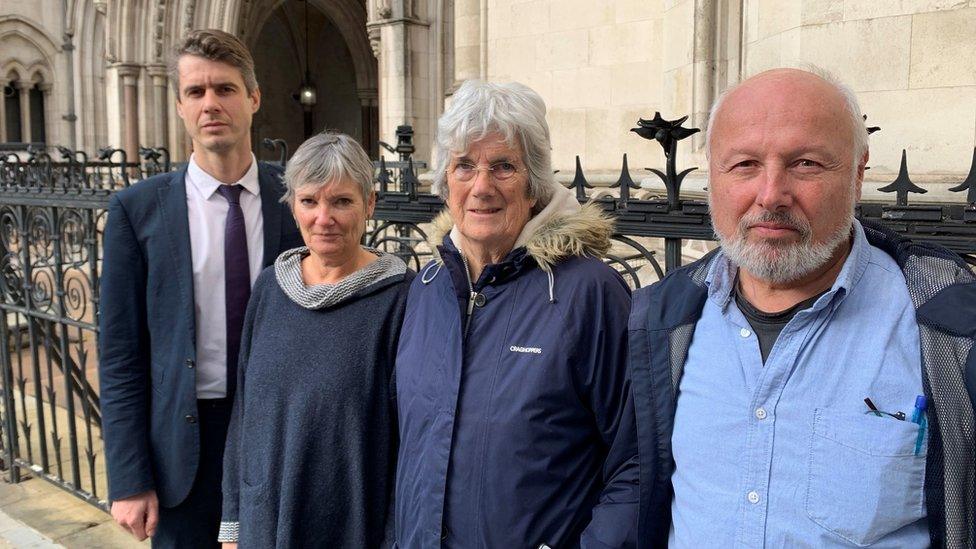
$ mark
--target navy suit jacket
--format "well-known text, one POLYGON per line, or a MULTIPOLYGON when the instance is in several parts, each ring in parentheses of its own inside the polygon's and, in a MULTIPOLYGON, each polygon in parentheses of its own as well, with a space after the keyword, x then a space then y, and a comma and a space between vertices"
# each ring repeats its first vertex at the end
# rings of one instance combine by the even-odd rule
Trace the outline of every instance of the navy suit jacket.
MULTIPOLYGON (((101 277, 99 322, 101 411, 110 500, 118 500, 154 488, 162 506, 173 507, 185 499, 194 481, 200 451, 199 426, 197 422, 195 321, 193 281, 184 169, 177 172, 158 175, 114 194, 110 199, 103 240, 104 257, 101 277)), ((259 163, 259 179, 264 231, 263 266, 270 265, 281 251, 304 244, 287 206, 278 202, 284 191, 280 168, 259 163)))

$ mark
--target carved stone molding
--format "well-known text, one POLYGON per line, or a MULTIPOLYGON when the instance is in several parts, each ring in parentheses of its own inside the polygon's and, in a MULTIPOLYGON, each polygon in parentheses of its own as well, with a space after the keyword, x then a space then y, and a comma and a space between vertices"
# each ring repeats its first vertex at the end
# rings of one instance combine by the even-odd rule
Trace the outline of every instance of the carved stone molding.
POLYGON ((157 82, 159 78, 168 79, 168 70, 166 64, 158 64, 146 65, 147 74, 152 78, 154 82, 157 82))
POLYGON ((163 58, 164 52, 164 44, 165 22, 167 6, 167 0, 157 0, 153 21, 153 50, 152 54, 154 60, 159 60, 163 58))
POLYGON ((357 89, 357 95, 360 100, 363 104, 374 104, 378 99, 378 90, 374 89, 357 89))
POLYGON ((119 77, 122 78, 124 85, 136 85, 136 81, 141 72, 141 66, 136 64, 128 63, 116 63, 111 65, 111 68, 115 69, 119 77))
POLYGON ((373 53, 374 57, 379 58, 381 49, 381 31, 379 26, 367 26, 367 34, 369 41, 370 47, 373 53))
POLYGON ((185 36, 193 29, 194 23, 194 17, 196 9, 197 0, 184 0, 184 5, 182 25, 182 32, 181 36, 185 36))
POLYGON ((414 0, 373 0, 371 7, 368 11, 371 15, 371 19, 367 23, 367 29, 376 26, 382 26, 397 23, 407 23, 425 26, 429 26, 430 23, 422 20, 418 15, 416 3, 414 0))

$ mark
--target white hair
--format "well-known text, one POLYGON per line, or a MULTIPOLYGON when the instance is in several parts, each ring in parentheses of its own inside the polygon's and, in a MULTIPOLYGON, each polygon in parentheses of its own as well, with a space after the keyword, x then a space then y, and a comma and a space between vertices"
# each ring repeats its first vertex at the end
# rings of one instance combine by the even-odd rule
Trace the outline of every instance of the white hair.
POLYGON ((374 171, 372 163, 367 154, 356 140, 345 134, 330 131, 326 131, 310 138, 300 145, 288 162, 284 175, 286 191, 280 202, 291 205, 297 188, 313 185, 320 188, 344 178, 351 179, 361 190, 364 200, 367 201, 374 190, 374 171))
MULTIPOLYGON (((864 118, 856 95, 852 89, 827 70, 812 64, 805 64, 800 70, 816 76, 835 89, 844 101, 846 114, 848 115, 850 129, 852 133, 853 149, 853 162, 855 174, 858 165, 868 149, 868 134, 864 118)), ((706 157, 710 157, 713 125, 715 118, 728 96, 744 83, 749 81, 748 79, 723 91, 711 106, 706 126, 706 157)))
POLYGON ((540 95, 522 83, 491 83, 468 79, 453 94, 450 106, 439 119, 432 152, 433 190, 446 200, 449 192, 446 182, 447 172, 452 156, 466 153, 470 144, 492 133, 501 134, 508 145, 514 147, 517 142, 521 149, 522 160, 528 170, 528 196, 536 200, 534 212, 538 212, 547 205, 558 184, 555 180, 551 165, 551 148, 549 128, 545 118, 546 106, 540 95))

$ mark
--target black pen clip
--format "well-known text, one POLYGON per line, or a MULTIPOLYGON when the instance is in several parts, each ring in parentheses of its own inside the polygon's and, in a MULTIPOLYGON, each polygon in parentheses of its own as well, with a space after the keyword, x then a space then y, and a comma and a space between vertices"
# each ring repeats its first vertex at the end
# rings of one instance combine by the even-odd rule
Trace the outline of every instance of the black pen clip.
POLYGON ((864 400, 865 403, 868 407, 876 416, 880 417, 883 415, 882 414, 874 404, 869 397, 865 397, 864 400))
POLYGON ((882 415, 887 415, 895 419, 902 421, 906 420, 906 415, 900 411, 895 413, 885 412, 878 409, 871 400, 871 399, 867 397, 863 400, 870 410, 865 412, 865 414, 870 413, 874 413, 877 417, 882 417, 882 415))

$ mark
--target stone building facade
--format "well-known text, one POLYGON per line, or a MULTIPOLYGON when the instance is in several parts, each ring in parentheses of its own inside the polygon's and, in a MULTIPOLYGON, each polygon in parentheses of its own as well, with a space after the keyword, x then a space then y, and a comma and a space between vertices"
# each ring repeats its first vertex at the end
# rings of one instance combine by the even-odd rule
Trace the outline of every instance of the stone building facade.
MULTIPOLYGON (((294 98, 307 66, 319 94, 314 113, 315 129, 336 128, 360 138, 375 155, 378 140, 393 142, 396 125, 413 124, 419 158, 426 158, 436 120, 459 81, 470 78, 522 81, 539 91, 549 104, 555 167, 568 176, 578 153, 588 172, 615 178, 625 151, 636 178, 643 177, 643 168, 663 164, 661 151, 629 131, 639 117, 691 115, 690 123, 702 127, 714 96, 733 83, 768 68, 813 63, 831 71, 854 87, 872 124, 884 128, 872 137, 871 178, 881 180, 898 171, 902 148, 907 149, 914 178, 936 182, 955 182, 969 171, 976 134, 976 0, 307 0, 309 55, 305 56, 305 7, 302 0, 3 0, 0 4, 0 81, 6 93, 0 113, 0 141, 42 141, 89 151, 108 144, 135 151, 139 145, 166 145, 178 161, 189 151, 164 67, 172 45, 191 28, 217 27, 239 35, 254 51, 263 97, 262 110, 255 119, 255 146, 262 157, 274 157, 258 147, 262 137, 281 137, 293 148, 302 141, 302 108, 294 98)), ((705 166, 700 135, 682 147, 680 164, 705 166)))

